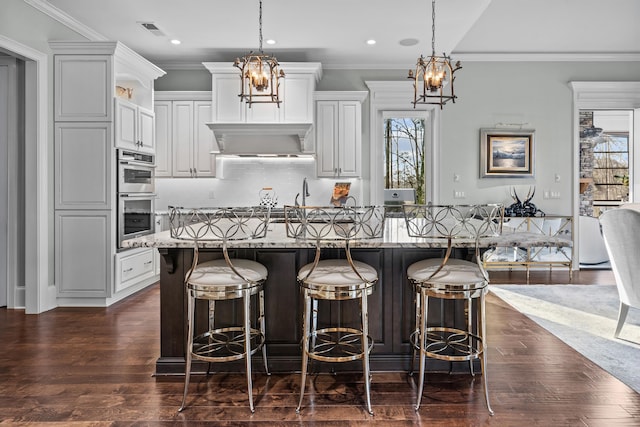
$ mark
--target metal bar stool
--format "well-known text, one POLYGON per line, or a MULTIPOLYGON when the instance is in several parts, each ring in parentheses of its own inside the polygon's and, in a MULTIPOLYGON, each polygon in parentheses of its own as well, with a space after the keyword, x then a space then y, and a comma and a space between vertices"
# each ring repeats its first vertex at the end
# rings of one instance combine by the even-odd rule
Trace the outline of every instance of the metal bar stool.
POLYGON ((302 292, 304 301, 301 384, 299 403, 296 412, 300 411, 304 396, 309 359, 327 362, 346 362, 362 359, 365 384, 366 404, 367 411, 371 414, 369 354, 373 345, 373 341, 368 332, 368 311, 367 298, 373 291, 378 278, 376 269, 365 263, 352 259, 351 250, 352 244, 364 239, 382 238, 384 227, 384 207, 329 207, 285 206, 285 222, 288 237, 306 241, 316 248, 314 261, 300 268, 297 276, 302 292), (360 329, 341 325, 317 328, 318 300, 355 300, 359 300, 360 310, 360 329), (344 248, 346 259, 321 259, 321 247, 344 248))
POLYGON ((263 286, 268 274, 266 267, 255 261, 244 259, 230 258, 228 251, 230 243, 251 239, 265 238, 271 209, 262 207, 189 209, 169 207, 170 213, 171 238, 190 240, 194 243, 193 263, 185 277, 186 289, 188 293, 187 324, 187 338, 184 392, 179 412, 185 408, 191 370, 192 359, 208 362, 207 375, 213 362, 224 362, 245 359, 247 386, 250 410, 254 413, 251 356, 261 349, 266 372, 269 376, 265 340, 264 292, 263 286), (237 326, 215 327, 215 301, 242 299, 243 323, 237 326), (223 258, 199 263, 199 244, 203 242, 218 243, 222 248, 223 258), (196 332, 195 312, 196 300, 208 300, 208 324, 206 330, 200 334, 196 332), (257 294, 258 304, 258 328, 251 328, 251 298, 257 294))
POLYGON ((448 206, 424 205, 403 205, 403 211, 409 236, 430 239, 446 239, 447 247, 444 258, 430 258, 411 264, 407 270, 408 279, 415 288, 415 299, 416 313, 415 328, 411 338, 414 350, 411 362, 411 374, 416 354, 419 353, 420 376, 415 411, 419 410, 424 386, 425 356, 452 362, 469 362, 471 374, 474 375, 473 361, 479 358, 486 403, 489 413, 493 415, 489 400, 486 366, 487 362, 487 351, 485 309, 485 296, 488 290, 489 279, 479 255, 479 238, 499 234, 502 221, 503 209, 501 205, 448 206), (466 300, 466 329, 443 325, 427 326, 429 297, 454 300, 466 300), (475 262, 451 258, 453 239, 466 239, 474 250, 475 262), (473 327, 473 301, 476 301, 476 333, 473 327))

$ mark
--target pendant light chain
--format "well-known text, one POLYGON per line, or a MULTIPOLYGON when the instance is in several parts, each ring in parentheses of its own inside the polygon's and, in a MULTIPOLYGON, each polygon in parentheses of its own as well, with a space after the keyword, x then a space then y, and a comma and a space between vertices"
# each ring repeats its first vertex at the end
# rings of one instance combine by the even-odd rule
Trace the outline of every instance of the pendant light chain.
POLYGON ((435 0, 432 0, 432 56, 435 56, 435 0))
POLYGON ((259 3, 259 50, 262 55, 263 53, 263 44, 262 23, 262 0, 260 0, 259 3))

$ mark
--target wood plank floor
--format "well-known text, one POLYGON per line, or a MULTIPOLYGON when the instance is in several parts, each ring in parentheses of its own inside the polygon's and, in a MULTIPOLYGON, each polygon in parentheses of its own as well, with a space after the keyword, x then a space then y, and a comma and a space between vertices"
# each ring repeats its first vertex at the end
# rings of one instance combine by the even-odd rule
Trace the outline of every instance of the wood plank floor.
MULTIPOLYGON (((373 416, 368 415, 363 407, 361 374, 315 375, 308 384, 305 406, 299 415, 295 413, 299 387, 297 374, 264 376, 257 371, 255 378, 256 413, 251 414, 248 408, 244 375, 238 374, 218 374, 192 377, 188 409, 178 414, 183 384, 183 377, 153 377, 154 364, 159 352, 159 289, 157 284, 110 308, 60 308, 38 315, 26 315, 20 310, 0 309, 0 424, 11 425, 117 426, 138 425, 260 425, 269 426, 290 425, 353 426, 367 424, 386 426, 428 425, 433 426, 623 426, 640 425, 640 396, 493 295, 487 300, 489 351, 488 377, 494 416, 490 417, 485 407, 480 378, 467 375, 428 375, 420 412, 414 412, 416 386, 413 379, 400 372, 374 372, 372 387, 373 416)), ((582 271, 574 275, 573 283, 614 284, 610 271, 582 271)), ((567 271, 532 273, 531 283, 568 283, 567 271)), ((491 272, 492 283, 517 283, 526 280, 522 272, 491 272)))

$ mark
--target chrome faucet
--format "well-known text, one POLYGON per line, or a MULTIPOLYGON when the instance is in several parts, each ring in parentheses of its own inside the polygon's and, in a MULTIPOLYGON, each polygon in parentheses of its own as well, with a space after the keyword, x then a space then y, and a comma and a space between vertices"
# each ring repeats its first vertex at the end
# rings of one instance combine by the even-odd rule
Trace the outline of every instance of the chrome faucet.
POLYGON ((302 191, 302 205, 299 204, 298 199, 301 193, 297 193, 295 199, 295 205, 298 206, 306 206, 306 197, 309 197, 310 195, 308 188, 308 184, 306 176, 303 180, 302 191))
POLYGON ((306 176, 303 180, 302 193, 302 205, 305 206, 306 206, 306 197, 309 197, 310 195, 308 188, 308 184, 306 176))

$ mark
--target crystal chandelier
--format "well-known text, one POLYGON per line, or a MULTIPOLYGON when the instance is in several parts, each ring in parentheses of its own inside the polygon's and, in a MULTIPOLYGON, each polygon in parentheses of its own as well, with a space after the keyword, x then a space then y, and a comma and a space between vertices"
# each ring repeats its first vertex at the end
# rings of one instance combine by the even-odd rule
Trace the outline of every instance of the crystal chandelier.
POLYGON ((418 104, 434 104, 438 105, 442 108, 447 102, 452 101, 455 103, 456 96, 454 92, 454 82, 455 78, 453 74, 462 67, 459 61, 453 67, 451 64, 451 58, 444 53, 442 56, 436 56, 435 51, 435 0, 432 0, 432 55, 426 58, 422 55, 418 58, 415 71, 409 70, 408 78, 414 79, 414 97, 412 102, 414 107, 418 104))
POLYGON ((259 52, 255 53, 252 51, 241 58, 236 58, 233 65, 241 70, 241 92, 239 96, 241 101, 245 101, 250 106, 255 103, 275 103, 280 107, 281 100, 279 98, 279 79, 284 78, 285 74, 283 70, 279 69, 279 63, 275 57, 264 54, 263 50, 262 19, 262 0, 259 1, 259 52))

